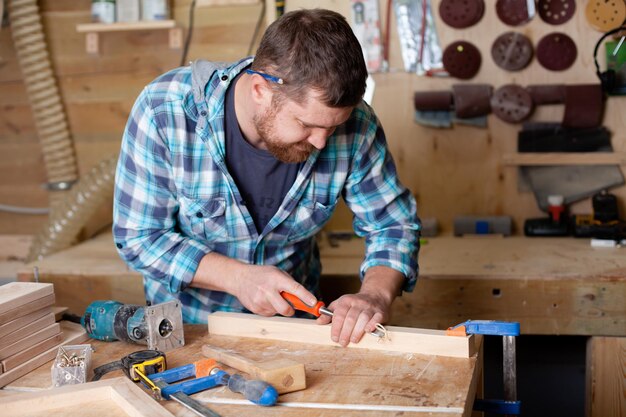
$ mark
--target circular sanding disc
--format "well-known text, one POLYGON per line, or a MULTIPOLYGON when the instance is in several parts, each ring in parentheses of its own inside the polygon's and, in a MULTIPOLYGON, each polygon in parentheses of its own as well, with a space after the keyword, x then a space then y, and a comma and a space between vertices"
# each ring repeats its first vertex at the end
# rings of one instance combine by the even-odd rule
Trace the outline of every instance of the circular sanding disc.
POLYGON ((443 54, 443 64, 446 71, 453 77, 461 79, 469 79, 475 76, 479 70, 481 63, 481 56, 479 50, 471 43, 464 41, 456 41, 446 47, 443 54))
POLYGON ((533 110, 533 105, 532 98, 528 92, 521 86, 514 84, 507 84, 497 89, 492 96, 490 102, 492 111, 497 117, 506 122, 511 123, 518 123, 524 120, 530 116, 533 110))
POLYGON ((533 54, 533 47, 531 41, 524 35, 520 33, 511 31, 501 35, 496 39, 492 45, 491 52, 493 60, 499 67, 509 71, 517 71, 526 67, 531 61, 533 54))
POLYGON ((529 15, 529 11, 527 5, 527 0, 498 0, 496 3, 496 12, 500 20, 504 23, 510 26, 520 26, 530 21, 533 16, 529 15))
POLYGON ((484 13, 485 5, 483 0, 442 0, 439 7, 439 13, 443 21, 449 26, 460 29, 472 26, 480 21, 484 13))
POLYGON ((545 35, 539 42, 536 51, 538 62, 545 68, 554 71, 561 71, 567 69, 575 62, 577 55, 577 47, 573 40, 566 34, 559 32, 555 32, 545 35))
POLYGON ((608 1, 588 0, 585 12, 588 23, 595 29, 602 32, 607 32, 612 29, 619 27, 626 19, 626 2, 622 1, 608 1))
POLYGON ((544 22, 554 25, 559 25, 564 23, 571 19, 575 12, 576 8, 575 0, 538 0, 537 7, 539 15, 544 22))

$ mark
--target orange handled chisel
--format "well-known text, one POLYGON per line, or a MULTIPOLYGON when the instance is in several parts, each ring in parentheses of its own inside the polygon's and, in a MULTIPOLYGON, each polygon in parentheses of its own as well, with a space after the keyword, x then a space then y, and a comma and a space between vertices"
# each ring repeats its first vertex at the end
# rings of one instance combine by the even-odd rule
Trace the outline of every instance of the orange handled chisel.
POLYGON ((333 316, 333 312, 327 309, 323 301, 318 301, 315 305, 311 306, 306 304, 300 299, 295 295, 285 291, 282 291, 280 294, 294 309, 306 312, 318 317, 322 314, 332 317, 333 316))
MULTIPOLYGON (((311 306, 305 303, 295 295, 285 291, 282 291, 280 294, 294 309, 306 312, 318 317, 322 314, 333 317, 333 312, 326 308, 324 301, 318 301, 315 305, 311 306)), ((384 334, 378 329, 369 333, 373 335, 380 338, 384 337, 384 334)))

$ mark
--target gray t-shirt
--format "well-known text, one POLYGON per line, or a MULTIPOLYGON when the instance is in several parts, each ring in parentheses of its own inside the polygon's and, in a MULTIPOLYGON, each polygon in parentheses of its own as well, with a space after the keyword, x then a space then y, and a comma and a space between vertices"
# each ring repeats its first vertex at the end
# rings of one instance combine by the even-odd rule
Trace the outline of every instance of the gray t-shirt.
POLYGON ((236 116, 234 95, 236 82, 240 79, 241 73, 230 85, 225 98, 225 129, 226 165, 238 188, 253 219, 257 230, 260 234, 277 211, 296 178, 302 163, 284 163, 274 157, 269 151, 257 149, 245 140, 239 126, 236 116))

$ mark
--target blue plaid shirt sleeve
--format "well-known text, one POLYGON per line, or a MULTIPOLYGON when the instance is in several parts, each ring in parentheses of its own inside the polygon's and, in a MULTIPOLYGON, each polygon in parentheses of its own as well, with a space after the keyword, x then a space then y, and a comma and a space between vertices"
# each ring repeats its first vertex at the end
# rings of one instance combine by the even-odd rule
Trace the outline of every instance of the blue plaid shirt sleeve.
POLYGON ((205 244, 176 232, 175 215, 179 208, 176 196, 176 189, 172 177, 172 169, 166 138, 175 133, 164 131, 156 124, 149 91, 145 88, 134 105, 124 133, 115 179, 114 216, 113 231, 119 254, 134 269, 141 273, 159 281, 172 293, 185 289, 191 281, 201 259, 210 250, 205 244))
POLYGON ((344 187, 343 196, 348 206, 354 214, 353 225, 356 235, 366 238, 366 249, 365 258, 360 268, 361 278, 371 266, 386 266, 402 272, 406 278, 403 291, 412 291, 416 284, 418 272, 419 232, 421 225, 416 213, 416 202, 410 191, 400 183, 393 159, 388 149, 384 132, 377 118, 369 107, 363 106, 356 110, 356 116, 352 119, 355 124, 352 128, 354 133, 365 139, 360 142, 360 149, 356 152, 347 181, 344 187))

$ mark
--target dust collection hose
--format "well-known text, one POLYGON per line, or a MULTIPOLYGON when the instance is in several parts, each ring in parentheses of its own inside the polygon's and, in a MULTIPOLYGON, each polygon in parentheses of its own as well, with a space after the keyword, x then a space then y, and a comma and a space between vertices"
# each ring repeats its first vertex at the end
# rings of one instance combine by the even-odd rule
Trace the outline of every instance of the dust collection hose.
MULTIPOLYGON (((40 142, 46 170, 49 189, 60 190, 67 190, 78 178, 76 161, 73 146, 73 142, 70 134, 66 116, 53 72, 36 0, 9 0, 8 8, 14 45, 17 56, 22 72, 40 142)), ((57 204, 61 202, 66 193, 50 193, 50 203, 53 213, 57 204)))
POLYGON ((85 224, 89 220, 105 201, 113 195, 115 172, 118 156, 112 156, 105 159, 92 169, 66 194, 66 198, 60 203, 58 209, 53 211, 43 230, 34 240, 26 262, 34 261, 71 246, 85 224))

